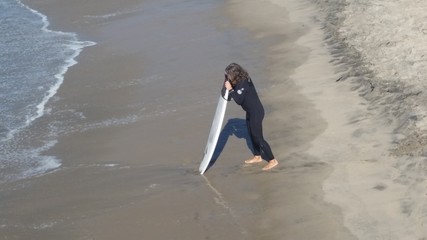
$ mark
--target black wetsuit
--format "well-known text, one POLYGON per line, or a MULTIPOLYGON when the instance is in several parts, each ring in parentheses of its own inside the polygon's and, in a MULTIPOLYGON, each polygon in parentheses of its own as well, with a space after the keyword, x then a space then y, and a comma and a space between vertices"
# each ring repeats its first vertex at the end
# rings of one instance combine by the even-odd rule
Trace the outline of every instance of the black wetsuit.
MULTIPOLYGON (((251 138, 253 146, 254 155, 261 155, 261 151, 268 161, 274 159, 274 156, 269 145, 263 136, 262 123, 264 116, 264 109, 262 104, 259 98, 254 85, 251 79, 247 79, 237 83, 230 92, 228 101, 232 99, 245 110, 246 114, 246 122, 249 134, 251 138)), ((222 89, 225 91, 225 88, 222 89)))

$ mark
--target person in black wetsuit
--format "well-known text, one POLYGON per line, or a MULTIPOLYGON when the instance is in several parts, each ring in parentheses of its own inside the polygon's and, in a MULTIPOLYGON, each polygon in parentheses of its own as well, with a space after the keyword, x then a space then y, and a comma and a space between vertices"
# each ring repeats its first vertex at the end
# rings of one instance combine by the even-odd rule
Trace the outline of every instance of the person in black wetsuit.
POLYGON ((246 164, 259 163, 263 161, 261 157, 261 152, 266 156, 268 163, 262 170, 269 170, 278 165, 278 161, 275 158, 268 143, 263 136, 262 123, 264 116, 264 108, 259 98, 254 85, 246 70, 236 63, 232 63, 225 68, 225 81, 223 91, 229 91, 229 102, 232 98, 237 104, 241 106, 246 113, 246 122, 249 134, 252 141, 254 157, 245 161, 246 164))

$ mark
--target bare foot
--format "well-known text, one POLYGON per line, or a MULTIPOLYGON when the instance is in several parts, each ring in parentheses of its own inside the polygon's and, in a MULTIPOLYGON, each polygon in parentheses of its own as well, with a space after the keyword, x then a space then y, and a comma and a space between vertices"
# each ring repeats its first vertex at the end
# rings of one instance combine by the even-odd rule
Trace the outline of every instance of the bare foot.
POLYGON ((261 169, 264 171, 270 170, 271 169, 277 166, 278 165, 278 161, 275 159, 271 160, 270 160, 267 165, 263 168, 261 169))
POLYGON ((263 161, 260 156, 255 156, 251 159, 247 160, 245 160, 246 165, 247 164, 259 163, 263 161))

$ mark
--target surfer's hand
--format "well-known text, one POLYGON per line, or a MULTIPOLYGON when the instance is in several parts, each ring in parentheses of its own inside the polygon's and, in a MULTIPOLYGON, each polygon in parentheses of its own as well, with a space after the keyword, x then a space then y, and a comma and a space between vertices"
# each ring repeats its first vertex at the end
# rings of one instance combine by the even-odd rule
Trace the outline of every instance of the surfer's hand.
POLYGON ((224 83, 226 89, 229 90, 233 89, 232 88, 232 87, 229 81, 225 81, 225 85, 224 83))

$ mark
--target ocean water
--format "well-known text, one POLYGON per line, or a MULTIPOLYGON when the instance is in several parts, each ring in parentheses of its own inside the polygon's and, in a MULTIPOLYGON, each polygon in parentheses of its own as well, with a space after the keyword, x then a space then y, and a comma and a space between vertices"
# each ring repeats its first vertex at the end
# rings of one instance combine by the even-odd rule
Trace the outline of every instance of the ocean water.
POLYGON ((46 134, 36 133, 31 129, 32 125, 49 111, 45 105, 55 96, 64 79, 64 75, 70 67, 76 64, 75 59, 84 48, 96 44, 93 42, 81 41, 75 33, 53 31, 49 30, 49 22, 46 16, 28 7, 17 0, 0 0, 0 30, 1 34, 0 41, 0 183, 7 181, 12 181, 44 173, 53 169, 58 168, 61 164, 60 160, 52 156, 44 156, 43 152, 55 145, 57 136, 50 131, 46 134))

